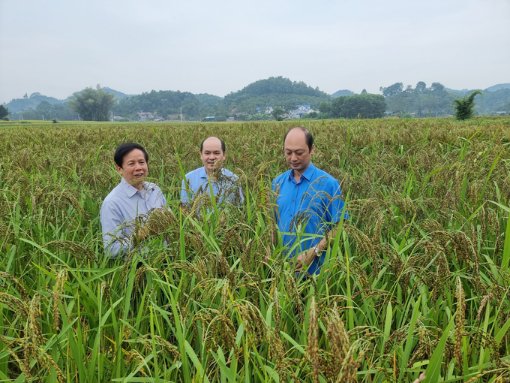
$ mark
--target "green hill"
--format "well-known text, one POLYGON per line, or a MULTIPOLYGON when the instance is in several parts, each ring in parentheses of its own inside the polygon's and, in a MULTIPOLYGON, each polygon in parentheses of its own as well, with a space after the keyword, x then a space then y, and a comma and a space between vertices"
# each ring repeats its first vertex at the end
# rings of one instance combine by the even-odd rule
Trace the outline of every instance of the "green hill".
POLYGON ((292 109, 305 104, 314 107, 318 107, 321 102, 330 101, 331 97, 317 88, 313 88, 307 85, 303 82, 294 82, 286 78, 280 77, 271 77, 267 79, 257 81, 247 86, 240 91, 231 93, 224 97, 224 101, 228 112, 234 114, 252 114, 260 112, 269 107, 281 107, 285 109, 292 109))
POLYGON ((51 97, 45 96, 37 92, 36 92, 22 98, 12 100, 8 103, 6 105, 10 113, 14 114, 32 109, 36 109, 40 103, 44 101, 52 105, 62 104, 65 101, 51 97))

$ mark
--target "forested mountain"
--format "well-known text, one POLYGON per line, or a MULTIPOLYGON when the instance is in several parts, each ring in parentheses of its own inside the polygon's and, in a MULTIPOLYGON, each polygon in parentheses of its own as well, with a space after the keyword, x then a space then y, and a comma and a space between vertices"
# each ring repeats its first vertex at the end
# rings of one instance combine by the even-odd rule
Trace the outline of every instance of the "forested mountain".
POLYGON ((344 90, 339 90, 333 93, 332 96, 332 97, 337 98, 335 97, 340 97, 351 96, 355 94, 355 93, 347 89, 342 89, 344 90))
POLYGON ((492 92, 498 91, 504 89, 510 90, 510 83, 505 83, 503 84, 498 84, 485 89, 485 91, 492 92))
POLYGON ((22 98, 16 99, 11 100, 6 106, 9 110, 10 113, 16 113, 24 111, 31 109, 35 109, 42 102, 46 102, 50 104, 61 104, 65 102, 52 97, 45 96, 37 92, 30 95, 30 96, 26 95, 22 98))
POLYGON ((201 94, 195 95, 189 92, 159 91, 153 91, 136 96, 130 96, 120 100, 114 108, 114 114, 131 119, 138 119, 142 113, 151 113, 150 119, 174 120, 178 119, 193 120, 202 119, 209 115, 217 120, 223 120, 230 116, 234 116, 238 118, 246 118, 251 115, 261 114, 268 109, 279 107, 285 110, 290 110, 301 105, 309 105, 313 107, 318 107, 320 103, 331 98, 328 94, 308 86, 302 82, 294 82, 282 77, 272 77, 268 79, 256 81, 239 91, 231 93, 224 98, 208 94, 201 94))
POLYGON ((115 98, 115 99, 119 101, 127 97, 129 97, 128 95, 122 92, 112 89, 108 87, 99 88, 105 92, 105 93, 113 95, 115 98))
POLYGON ((280 77, 271 77, 267 79, 256 81, 239 91, 228 94, 224 99, 224 103, 228 113, 235 115, 251 114, 260 113, 269 108, 279 107, 289 111, 301 105, 308 105, 313 108, 317 108, 322 102, 331 100, 331 96, 321 91, 317 88, 313 88, 307 85, 303 82, 294 82, 286 78, 280 77))
POLYGON ((489 91, 490 88, 483 92, 475 98, 475 112, 479 114, 510 114, 510 86, 508 87, 491 87, 493 89, 497 89, 489 91))
MULTIPOLYGON (((27 119, 28 120, 77 120, 79 115, 70 108, 69 103, 71 96, 64 100, 60 100, 52 97, 45 96, 37 92, 32 94, 28 97, 27 95, 20 99, 12 99, 6 106, 9 112, 9 118, 13 120, 27 119)), ((101 89, 105 92, 114 96, 117 101, 128 96, 123 93, 106 87, 101 89)))

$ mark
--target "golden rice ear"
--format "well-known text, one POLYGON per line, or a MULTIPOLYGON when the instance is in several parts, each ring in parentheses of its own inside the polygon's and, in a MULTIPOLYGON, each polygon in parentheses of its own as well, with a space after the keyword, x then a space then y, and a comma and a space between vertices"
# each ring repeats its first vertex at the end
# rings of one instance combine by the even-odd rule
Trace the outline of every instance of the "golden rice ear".
POLYGON ((60 330, 61 319, 59 311, 59 307, 58 307, 61 302, 61 298, 65 283, 67 280, 67 269, 63 268, 57 274, 55 283, 53 291, 53 315, 54 327, 56 331, 60 330))
POLYGON ((312 375, 313 379, 313 382, 317 383, 318 381, 320 365, 319 354, 319 345, 318 336, 319 330, 317 310, 315 296, 312 296, 309 311, 308 333, 307 352, 307 356, 311 365, 313 373, 312 375))
POLYGON ((465 299, 465 295, 460 277, 457 277, 456 282, 456 304, 457 306, 455 314, 455 332, 454 355, 458 367, 462 375, 463 370, 462 355, 462 339, 464 336, 464 327, 466 304, 465 299))
POLYGON ((27 301, 28 299, 28 295, 26 291, 27 291, 22 282, 18 279, 9 273, 8 272, 0 271, 0 280, 2 279, 6 282, 8 282, 12 284, 20 295, 23 301, 27 301))
POLYGON ((8 293, 0 292, 0 303, 4 304, 12 311, 22 318, 27 319, 29 314, 29 306, 22 300, 8 293))
POLYGON ((330 312, 326 318, 328 339, 332 356, 330 369, 333 375, 336 377, 340 374, 344 362, 348 356, 350 345, 349 335, 346 330, 342 319, 341 319, 335 304, 334 308, 330 312))

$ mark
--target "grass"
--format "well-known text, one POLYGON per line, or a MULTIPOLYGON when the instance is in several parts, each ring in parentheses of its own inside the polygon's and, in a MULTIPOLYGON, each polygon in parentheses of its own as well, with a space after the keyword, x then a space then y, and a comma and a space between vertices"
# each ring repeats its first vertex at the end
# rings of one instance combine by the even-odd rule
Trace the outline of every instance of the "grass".
POLYGON ((284 169, 281 139, 290 122, 179 124, 0 123, 0 381, 235 382, 239 381, 384 382, 411 382, 425 370, 429 382, 504 382, 510 380, 510 267, 510 151, 510 118, 484 118, 460 122, 449 119, 320 121, 302 122, 314 133, 317 145, 313 162, 341 180, 351 218, 337 233, 320 276, 302 282, 294 277, 292 260, 285 259, 281 246, 273 241, 271 179, 284 169), (142 143, 149 151, 151 179, 163 189, 174 215, 153 220, 155 236, 143 244, 149 252, 143 257, 134 251, 126 262, 106 260, 103 254, 98 216, 101 201, 120 179, 113 169, 112 154, 118 143, 129 140, 142 143), (179 211, 178 195, 183 173, 200 165, 198 146, 203 138, 214 133, 227 141, 227 166, 241 176, 246 198, 242 209, 214 209, 199 217, 179 211))

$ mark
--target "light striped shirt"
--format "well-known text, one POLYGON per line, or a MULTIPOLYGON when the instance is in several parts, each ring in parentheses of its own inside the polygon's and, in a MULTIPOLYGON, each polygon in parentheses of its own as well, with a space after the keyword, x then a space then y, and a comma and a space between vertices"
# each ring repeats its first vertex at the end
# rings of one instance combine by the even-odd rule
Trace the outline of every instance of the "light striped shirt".
POLYGON ((202 194, 210 195, 211 192, 218 199, 218 203, 222 203, 226 202, 236 205, 242 204, 244 200, 243 192, 239 181, 239 177, 229 170, 225 168, 221 169, 219 177, 216 181, 210 181, 204 167, 200 167, 186 174, 185 178, 182 182, 181 193, 181 204, 188 204, 198 196, 202 194))
POLYGON ((113 258, 121 255, 133 248, 132 236, 136 223, 137 218, 143 220, 151 210, 166 206, 166 200, 161 190, 156 184, 148 182, 144 182, 143 189, 139 190, 122 178, 120 183, 113 189, 103 201, 100 212, 100 219, 102 228, 103 242, 106 253, 113 258))

